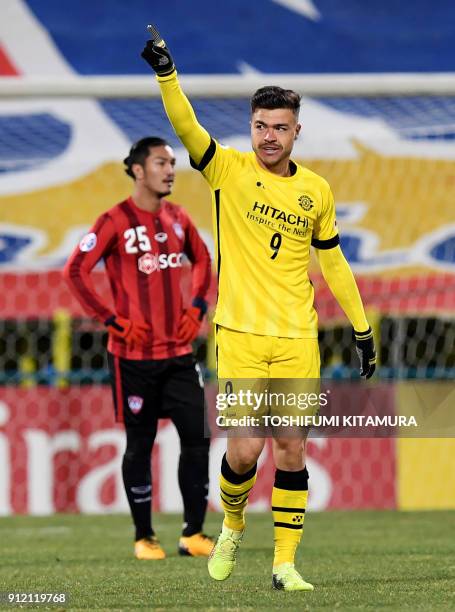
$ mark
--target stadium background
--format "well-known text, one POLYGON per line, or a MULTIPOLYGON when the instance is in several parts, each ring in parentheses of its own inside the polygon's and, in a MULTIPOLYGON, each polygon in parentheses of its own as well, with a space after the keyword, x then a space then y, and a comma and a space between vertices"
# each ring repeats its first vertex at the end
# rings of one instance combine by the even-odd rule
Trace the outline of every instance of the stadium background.
MULTIPOLYGON (((252 3, 170 2, 152 8, 143 0, 128 3, 80 0, 68 15, 64 4, 53 0, 3 0, 0 9, 0 513, 50 514, 56 511, 115 512, 128 510, 119 473, 124 433, 113 425, 102 329, 88 320, 62 283, 59 270, 72 248, 99 213, 127 195, 132 187, 120 164, 131 142, 147 134, 162 134, 177 148, 178 172, 173 199, 187 206, 213 253, 208 189, 189 163, 164 116, 159 99, 66 96, 12 97, 6 93, 12 78, 31 82, 36 77, 63 81, 75 75, 149 75, 151 91, 154 82, 139 54, 145 38, 145 24, 153 18, 165 35, 182 75, 240 75, 245 80, 284 74, 377 73, 375 83, 385 82, 384 73, 455 71, 453 9, 447 0, 431 11, 423 0, 409 6, 373 1, 363 8, 353 0, 341 3, 331 0, 263 0, 252 3)), ((453 380, 455 368, 455 230, 454 207, 455 165, 455 96, 454 95, 305 96, 302 109, 303 137, 297 144, 294 157, 329 180, 335 193, 343 248, 355 272, 379 342, 378 377, 373 384, 384 387, 389 401, 396 405, 412 403, 412 388, 427 393, 453 380)), ((311 506, 315 508, 455 508, 452 438, 434 440, 360 439, 313 439, 310 444, 311 506)), ((316 287, 324 376, 355 378, 357 366, 350 330, 315 268, 311 275, 316 287)), ((231 95, 228 87, 219 97, 191 96, 200 120, 216 138, 245 150, 249 148, 248 98, 231 95)), ((153 457, 155 508, 173 512, 181 506, 176 480, 179 441, 170 424, 162 423, 153 457)), ((267 509, 273 473, 265 454, 250 507, 258 510, 267 509)), ((206 366, 209 395, 214 393, 210 329, 207 325, 196 347, 206 366)), ((211 458, 211 508, 219 508, 215 483, 224 440, 214 440, 211 458)), ((99 269, 98 291, 109 291, 99 269)))

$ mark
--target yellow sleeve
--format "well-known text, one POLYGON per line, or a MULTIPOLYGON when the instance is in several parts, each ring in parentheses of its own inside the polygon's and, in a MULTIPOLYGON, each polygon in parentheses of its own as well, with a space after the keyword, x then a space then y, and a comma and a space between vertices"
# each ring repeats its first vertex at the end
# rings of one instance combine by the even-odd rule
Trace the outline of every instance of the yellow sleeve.
POLYGON ((176 70, 170 75, 163 77, 157 76, 166 113, 177 135, 189 153, 192 167, 200 171, 211 186, 216 189, 222 184, 227 177, 232 164, 237 162, 240 155, 238 151, 221 145, 213 139, 207 131, 199 123, 188 99, 180 87, 176 70))
POLYGON ((200 163, 211 143, 211 138, 208 132, 199 123, 192 107, 188 99, 182 90, 177 77, 177 72, 175 71, 169 75, 164 77, 156 76, 160 88, 164 107, 167 115, 178 137, 182 142, 185 147, 196 164, 200 163))
POLYGON ((313 230, 312 241, 312 246, 322 249, 331 248, 339 243, 338 231, 336 224, 336 218, 334 198, 331 190, 328 184, 324 180, 324 187, 322 199, 322 206, 321 213, 318 217, 313 230))
POLYGON ((324 249, 317 249, 316 252, 322 273, 332 293, 350 321, 354 329, 360 333, 369 329, 360 294, 354 277, 348 262, 345 258, 339 245, 332 248, 324 249))

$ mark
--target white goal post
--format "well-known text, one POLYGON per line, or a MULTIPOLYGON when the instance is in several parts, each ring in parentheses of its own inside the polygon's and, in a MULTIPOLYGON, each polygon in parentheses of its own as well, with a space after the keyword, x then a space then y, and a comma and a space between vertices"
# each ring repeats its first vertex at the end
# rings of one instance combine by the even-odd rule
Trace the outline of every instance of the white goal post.
MULTIPOLYGON (((362 96, 373 97, 378 96, 455 95, 455 73, 392 73, 370 74, 260 74, 253 73, 245 75, 182 75, 180 79, 184 91, 190 96, 213 97, 249 97, 254 90, 267 84, 274 84, 293 89, 306 96, 362 96)), ((0 98, 37 97, 64 97, 127 98, 159 98, 159 88, 152 74, 148 76, 78 76, 62 77, 34 76, 0 77, 0 98)))

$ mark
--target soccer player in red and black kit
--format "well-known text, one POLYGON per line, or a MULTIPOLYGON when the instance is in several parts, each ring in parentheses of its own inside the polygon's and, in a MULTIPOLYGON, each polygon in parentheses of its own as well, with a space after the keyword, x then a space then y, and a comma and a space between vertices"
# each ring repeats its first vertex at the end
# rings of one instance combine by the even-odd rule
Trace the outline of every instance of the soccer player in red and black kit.
POLYGON ((172 149, 162 138, 148 137, 137 141, 124 161, 126 173, 135 180, 135 194, 101 215, 73 252, 64 269, 64 276, 74 294, 87 312, 105 325, 109 333, 108 350, 116 419, 124 423, 127 443, 122 465, 123 479, 136 530, 135 554, 138 559, 162 559, 166 556, 152 528, 151 513, 152 484, 151 473, 151 454, 159 417, 170 417, 177 429, 181 444, 178 478, 184 506, 184 523, 179 545, 180 555, 207 556, 213 547, 213 541, 201 532, 207 504, 209 439, 204 435, 204 390, 199 370, 192 353, 191 342, 196 338, 207 307, 205 299, 209 286, 211 274, 210 256, 193 223, 183 208, 164 199, 171 191, 175 175, 175 157, 172 149), (104 260, 113 295, 114 309, 95 290, 90 273, 100 259, 104 260), (192 302, 189 308, 183 309, 180 283, 184 255, 192 263, 192 302))

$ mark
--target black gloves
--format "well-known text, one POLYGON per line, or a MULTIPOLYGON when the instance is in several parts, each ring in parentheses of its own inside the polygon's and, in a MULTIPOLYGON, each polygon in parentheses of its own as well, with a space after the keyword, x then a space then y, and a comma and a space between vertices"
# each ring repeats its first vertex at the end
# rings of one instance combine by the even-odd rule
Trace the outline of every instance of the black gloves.
POLYGON ((148 40, 141 54, 144 59, 148 63, 158 76, 168 76, 175 70, 175 66, 169 51, 157 30, 152 24, 146 27, 151 34, 152 40, 148 40))
POLYGON ((372 376, 375 370, 376 359, 376 355, 372 330, 370 326, 365 332, 358 332, 354 330, 354 334, 356 343, 356 350, 360 360, 361 368, 360 374, 368 379, 372 376))

